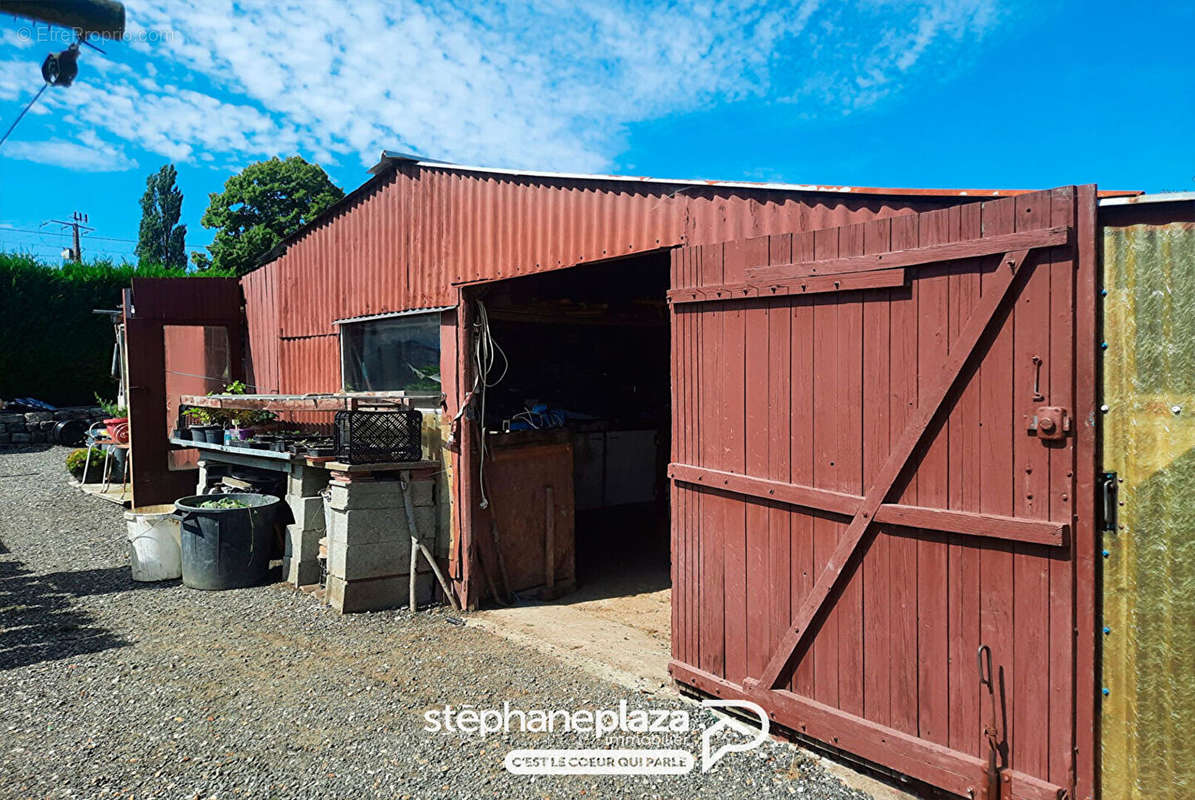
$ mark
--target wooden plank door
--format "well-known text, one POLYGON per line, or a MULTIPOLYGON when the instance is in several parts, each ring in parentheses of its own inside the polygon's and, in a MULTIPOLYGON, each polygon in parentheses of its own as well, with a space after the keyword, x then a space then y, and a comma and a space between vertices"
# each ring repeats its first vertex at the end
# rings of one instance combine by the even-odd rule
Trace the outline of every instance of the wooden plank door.
POLYGON ((243 319, 241 287, 234 278, 134 278, 125 293, 123 315, 129 388, 131 487, 134 507, 167 504, 194 492, 195 469, 172 460, 168 436, 174 421, 168 415, 168 409, 176 413, 178 397, 167 397, 168 386, 178 392, 222 386, 229 379, 243 379, 243 319), (220 365, 205 352, 205 343, 212 340, 217 332, 225 358, 220 365), (197 364, 204 364, 206 368, 196 371, 197 364))
POLYGON ((957 794, 992 800, 986 767, 991 738, 996 744, 1001 799, 1089 796, 1094 777, 1091 665, 1094 652, 1094 394, 1091 377, 1094 293, 1094 187, 1070 187, 828 229, 674 250, 670 293, 673 331, 673 677, 712 695, 747 697, 766 707, 780 725, 957 794), (991 653, 995 708, 981 686, 976 657, 981 646, 991 653))

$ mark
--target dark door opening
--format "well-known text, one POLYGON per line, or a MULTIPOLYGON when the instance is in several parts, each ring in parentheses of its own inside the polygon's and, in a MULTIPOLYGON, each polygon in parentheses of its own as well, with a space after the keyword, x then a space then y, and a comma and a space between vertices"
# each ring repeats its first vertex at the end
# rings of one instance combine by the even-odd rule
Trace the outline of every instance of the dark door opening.
POLYGON ((658 619, 649 624, 668 636, 666 592, 671 585, 667 467, 670 450, 670 343, 666 299, 670 269, 667 252, 662 252, 493 283, 473 295, 483 304, 492 337, 504 355, 494 367, 484 406, 487 453, 484 482, 498 531, 508 583, 521 599, 548 598, 564 604, 655 594, 658 619), (555 542, 554 592, 544 593, 546 539, 555 542), (555 511, 554 532, 544 532, 545 504, 555 511))

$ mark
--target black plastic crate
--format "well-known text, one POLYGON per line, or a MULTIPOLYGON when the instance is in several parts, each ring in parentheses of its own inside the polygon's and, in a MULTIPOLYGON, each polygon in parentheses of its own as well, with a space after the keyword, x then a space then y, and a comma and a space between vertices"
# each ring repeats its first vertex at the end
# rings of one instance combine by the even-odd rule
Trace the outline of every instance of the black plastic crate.
POLYGON ((335 413, 334 432, 335 447, 339 460, 351 464, 359 464, 389 462, 409 462, 422 460, 422 413, 412 408, 393 411, 339 411, 335 413))

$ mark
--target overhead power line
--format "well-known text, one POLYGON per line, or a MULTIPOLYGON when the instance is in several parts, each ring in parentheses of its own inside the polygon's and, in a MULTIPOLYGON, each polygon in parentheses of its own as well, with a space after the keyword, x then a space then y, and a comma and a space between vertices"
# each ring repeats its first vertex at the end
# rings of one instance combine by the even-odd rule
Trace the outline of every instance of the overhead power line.
MULTIPOLYGON (((60 237, 70 236, 71 234, 64 232, 49 231, 0 226, 0 232, 14 232, 25 233, 34 235, 60 237)), ((90 240, 100 240, 125 243, 136 244, 137 240, 116 237, 112 237, 96 235, 89 235, 90 240)))

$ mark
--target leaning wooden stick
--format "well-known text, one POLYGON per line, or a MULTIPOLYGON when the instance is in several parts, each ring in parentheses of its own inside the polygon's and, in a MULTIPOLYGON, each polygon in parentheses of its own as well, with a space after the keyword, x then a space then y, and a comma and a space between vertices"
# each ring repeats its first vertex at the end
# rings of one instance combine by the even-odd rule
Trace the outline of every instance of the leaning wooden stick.
POLYGON ((416 550, 422 554, 429 564, 443 591, 450 603, 454 611, 460 611, 460 607, 436 561, 433 555, 419 539, 413 504, 410 494, 410 476, 407 472, 403 477, 401 483, 404 504, 411 542, 410 576, 409 580, 410 604, 411 611, 416 611, 416 593, 415 589, 416 569, 416 550))

